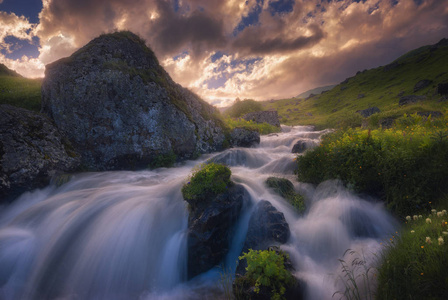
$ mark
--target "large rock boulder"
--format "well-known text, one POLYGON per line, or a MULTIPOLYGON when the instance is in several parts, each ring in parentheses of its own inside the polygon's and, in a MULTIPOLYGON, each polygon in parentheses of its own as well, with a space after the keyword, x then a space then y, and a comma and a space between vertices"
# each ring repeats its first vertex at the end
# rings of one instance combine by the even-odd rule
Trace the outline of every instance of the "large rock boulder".
POLYGON ((260 135, 257 131, 250 130, 243 128, 235 128, 230 132, 231 145, 237 147, 250 147, 258 145, 260 142, 260 135))
POLYGON ((426 79, 422 79, 424 80, 421 80, 415 84, 414 88, 414 92, 416 92, 425 88, 429 86, 432 82, 433 81, 426 79))
POLYGON ((243 116, 243 120, 244 119, 248 121, 253 121, 257 123, 267 123, 271 125, 279 127, 280 126, 280 122, 279 120, 277 111, 259 111, 255 112, 252 112, 247 114, 243 116))
POLYGON ((448 95, 448 83, 440 83, 439 85, 438 83, 437 89, 437 93, 441 95, 446 95, 444 96, 448 95))
POLYGON ((191 92, 176 84, 159 64, 154 54, 139 37, 129 32, 120 32, 101 36, 95 39, 69 57, 60 60, 46 66, 45 78, 42 87, 42 111, 53 119, 60 132, 69 139, 82 156, 82 162, 85 167, 98 170, 113 169, 127 169, 145 167, 161 156, 175 156, 178 160, 191 158, 198 154, 220 150, 225 138, 221 123, 215 116, 216 110, 191 92))
POLYGON ((225 257, 229 250, 231 239, 235 229, 235 225, 241 213, 243 206, 248 203, 250 197, 248 193, 242 185, 233 184, 227 191, 204 201, 200 205, 196 202, 191 202, 190 209, 188 231, 188 260, 187 267, 189 279, 212 268, 220 263, 225 257))
POLYGON ((0 199, 10 201, 22 192, 47 186, 52 176, 60 172, 69 172, 75 170, 79 165, 80 161, 79 156, 64 139, 52 123, 46 116, 20 108, 7 105, 0 105, 0 199))
POLYGON ((368 108, 363 110, 359 110, 356 112, 360 114, 365 118, 366 118, 376 113, 379 113, 380 111, 381 110, 377 107, 370 107, 368 108))

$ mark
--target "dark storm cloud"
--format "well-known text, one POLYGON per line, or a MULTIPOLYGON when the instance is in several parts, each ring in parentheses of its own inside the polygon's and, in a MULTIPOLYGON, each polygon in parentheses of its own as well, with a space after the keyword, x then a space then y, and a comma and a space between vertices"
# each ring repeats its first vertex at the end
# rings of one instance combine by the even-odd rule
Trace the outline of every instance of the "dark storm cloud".
POLYGON ((262 27, 254 27, 248 28, 232 43, 234 50, 243 51, 252 54, 260 55, 280 53, 287 53, 311 46, 319 42, 324 36, 324 32, 317 26, 310 26, 313 33, 311 36, 301 36, 291 39, 283 36, 267 37, 262 27))
POLYGON ((157 22, 151 27, 151 31, 155 32, 153 40, 153 44, 162 51, 166 53, 173 53, 177 51, 183 51, 187 45, 191 45, 196 55, 202 50, 226 46, 226 41, 224 33, 223 21, 210 15, 204 11, 194 10, 191 14, 185 15, 176 13, 172 4, 166 1, 160 0, 156 0, 157 6, 160 15, 157 22))

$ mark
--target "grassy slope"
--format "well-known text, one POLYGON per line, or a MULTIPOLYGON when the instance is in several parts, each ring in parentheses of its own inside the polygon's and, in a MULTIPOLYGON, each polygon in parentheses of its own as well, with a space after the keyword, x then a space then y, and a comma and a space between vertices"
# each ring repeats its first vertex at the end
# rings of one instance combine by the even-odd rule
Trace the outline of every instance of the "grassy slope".
POLYGON ((413 113, 419 111, 431 111, 438 110, 444 112, 447 108, 447 102, 438 102, 440 96, 435 93, 438 83, 448 82, 448 46, 425 46, 407 53, 388 66, 380 67, 359 73, 355 76, 338 85, 331 90, 320 95, 307 99, 286 99, 273 102, 263 102, 265 109, 276 109, 279 113, 282 123, 290 125, 315 125, 319 128, 328 127, 340 127, 349 121, 360 124, 361 118, 354 112, 373 106, 380 108, 383 116, 399 117, 406 113, 413 113), (428 100, 416 104, 399 107, 398 103, 400 95, 426 95, 428 100), (414 93, 414 85, 422 79, 428 79, 434 81, 427 87, 414 93), (364 98, 358 98, 359 94, 364 94, 364 98))
POLYGON ((41 106, 41 87, 42 79, 28 79, 21 76, 8 68, 2 64, 0 64, 0 104, 7 104, 32 110, 39 111, 41 106))

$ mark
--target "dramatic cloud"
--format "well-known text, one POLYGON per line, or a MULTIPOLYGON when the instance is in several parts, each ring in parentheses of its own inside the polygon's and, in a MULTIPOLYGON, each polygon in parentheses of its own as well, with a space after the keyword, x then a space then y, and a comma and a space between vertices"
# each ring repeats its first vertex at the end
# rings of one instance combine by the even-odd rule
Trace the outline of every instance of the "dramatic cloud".
POLYGON ((117 0, 43 0, 43 8, 39 16, 40 24, 30 24, 25 17, 0 12, 0 47, 5 50, 0 60, 24 75, 31 76, 43 75, 43 65, 70 54, 100 34, 117 30, 131 30, 145 39, 174 80, 203 96, 207 101, 219 105, 225 105, 237 97, 261 100, 294 96, 307 89, 339 82, 357 71, 388 63, 411 49, 427 44, 435 43, 448 33, 448 6, 441 0, 340 0, 336 1, 306 0, 117 0), (8 40, 9 35, 33 44, 35 36, 40 39, 39 56, 34 58, 8 59, 5 53, 14 51, 14 44, 8 40))

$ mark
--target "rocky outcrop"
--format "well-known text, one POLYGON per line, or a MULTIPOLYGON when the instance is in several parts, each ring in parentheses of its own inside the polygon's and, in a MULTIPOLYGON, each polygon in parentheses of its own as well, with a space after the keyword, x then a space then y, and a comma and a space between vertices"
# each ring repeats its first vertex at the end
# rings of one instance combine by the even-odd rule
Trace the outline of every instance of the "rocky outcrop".
POLYGON ((198 154, 220 150, 225 138, 220 120, 214 117, 216 112, 214 108, 203 101, 199 97, 175 83, 160 65, 154 54, 139 37, 129 32, 120 32, 101 36, 95 39, 69 57, 65 58, 46 66, 46 74, 42 87, 42 111, 54 120, 57 127, 72 143, 81 154, 83 164, 88 168, 97 170, 116 169, 128 169, 145 167, 161 155, 175 155, 178 160, 192 158, 198 154))
POLYGON ((48 185, 52 176, 59 172, 69 172, 75 170, 79 165, 80 160, 79 156, 63 138, 49 119, 43 115, 20 108, 7 105, 0 105, 0 199, 5 200, 11 200, 23 192, 48 185))
POLYGON ((212 268, 220 263, 224 258, 229 250, 231 238, 234 232, 236 222, 240 216, 243 206, 247 204, 250 196, 243 186, 234 184, 224 193, 220 194, 200 205, 190 206, 188 237, 188 278, 191 278, 212 268))
POLYGON ((298 140, 293 146, 291 153, 302 153, 316 145, 314 141, 310 140, 298 140))
POLYGON ((391 117, 386 117, 388 118, 383 118, 378 121, 378 125, 383 129, 388 129, 393 127, 395 120, 395 118, 391 117))
POLYGON ((368 108, 363 110, 359 110, 356 112, 360 114, 365 118, 366 118, 376 113, 379 113, 380 111, 381 110, 377 107, 370 107, 368 108))
POLYGON ((409 95, 408 96, 404 96, 400 97, 399 102, 399 106, 407 105, 408 104, 417 103, 418 101, 422 101, 426 100, 426 98, 425 96, 409 95))
POLYGON ((260 142, 260 135, 257 131, 250 130, 243 128, 235 128, 231 131, 230 136, 230 142, 232 146, 237 147, 250 147, 258 145, 260 142))
POLYGON ((292 206, 293 206, 298 213, 302 213, 306 210, 305 204, 304 197, 298 193, 295 192, 294 186, 292 182, 285 178, 269 177, 266 181, 266 185, 274 190, 274 192, 281 196, 283 198, 292 206))
POLYGON ((421 80, 415 84, 414 88, 414 92, 416 92, 425 88, 429 86, 432 82, 433 81, 426 79, 422 79, 424 80, 421 80))
POLYGON ((279 120, 277 111, 260 111, 256 112, 252 112, 247 114, 243 116, 243 120, 244 119, 248 121, 253 121, 257 123, 267 123, 271 125, 279 127, 280 126, 280 122, 279 120))

